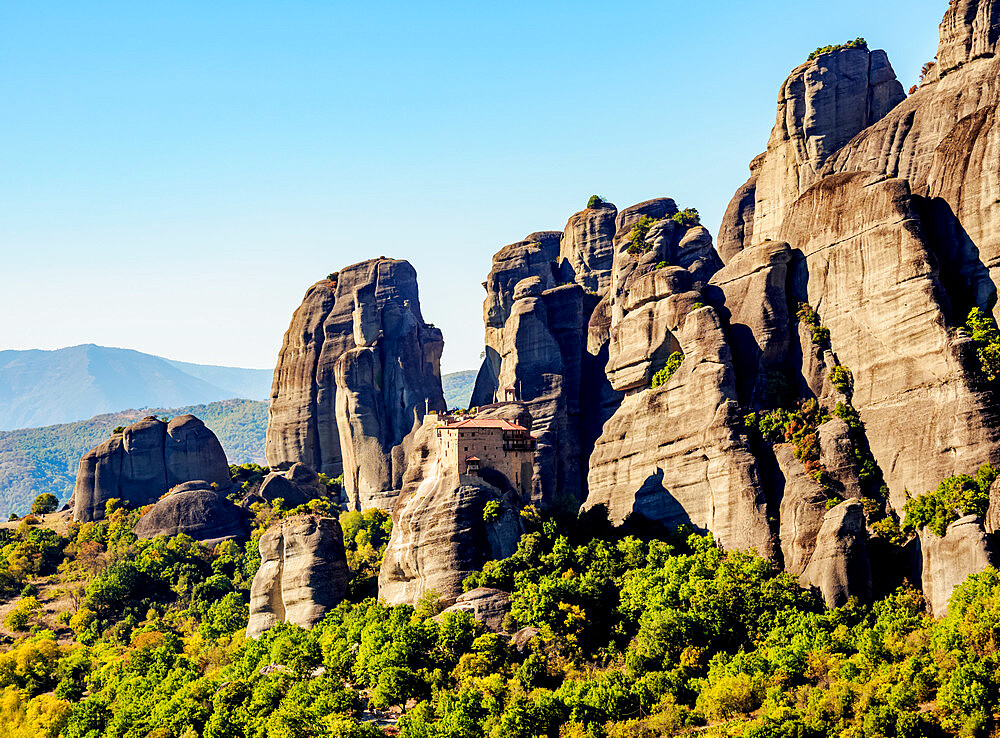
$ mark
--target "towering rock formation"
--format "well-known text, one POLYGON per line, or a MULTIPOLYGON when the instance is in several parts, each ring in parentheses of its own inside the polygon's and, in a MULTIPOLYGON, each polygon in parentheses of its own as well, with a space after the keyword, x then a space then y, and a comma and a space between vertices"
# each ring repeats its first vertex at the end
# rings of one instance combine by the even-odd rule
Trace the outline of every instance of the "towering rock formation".
POLYGON ((616 230, 617 209, 612 203, 601 202, 570 217, 560 238, 559 264, 561 281, 578 283, 587 291, 599 295, 605 294, 609 288, 613 263, 613 240, 616 230))
POLYGON ((406 440, 428 410, 444 409, 439 362, 444 343, 440 331, 422 320, 415 271, 408 262, 382 258, 353 265, 313 286, 296 312, 284 340, 274 377, 265 455, 270 465, 299 462, 332 476, 345 474, 345 490, 352 506, 363 509, 374 506, 390 509, 400 488, 406 453, 406 440))
POLYGON ((581 394, 587 381, 587 325, 598 297, 579 285, 598 286, 607 280, 608 254, 603 242, 606 236, 608 218, 614 218, 614 206, 609 204, 582 212, 571 218, 565 233, 549 232, 533 233, 523 241, 506 247, 494 256, 493 267, 484 285, 487 291, 484 312, 486 328, 485 357, 472 398, 473 406, 487 406, 512 394, 528 406, 533 420, 533 433, 539 442, 533 481, 533 498, 543 506, 558 504, 575 507, 583 497, 584 468, 582 454, 588 423, 581 413, 581 394), (560 242, 564 249, 563 266, 558 265, 560 242), (557 284, 577 277, 580 283, 557 284))
POLYGON ((751 178, 737 194, 729 208, 720 236, 720 250, 727 259, 741 248, 777 238, 787 208, 810 186, 820 179, 822 167, 828 159, 857 134, 883 117, 906 97, 884 51, 869 51, 865 46, 823 53, 795 68, 779 92, 776 122, 765 153, 751 164, 751 178), (751 226, 749 201, 751 190, 753 194, 753 215, 751 226))
POLYGON ((764 495, 755 458, 742 431, 732 359, 720 317, 713 307, 705 305, 699 288, 720 264, 706 230, 697 225, 689 227, 671 219, 678 212, 672 201, 663 199, 628 208, 620 214, 609 300, 611 318, 607 375, 614 390, 627 395, 613 417, 605 423, 590 460, 589 493, 584 508, 604 507, 614 523, 636 515, 671 526, 686 523, 711 530, 723 545, 774 555, 764 495), (653 377, 665 369, 670 358, 684 357, 667 381, 653 388, 653 377), (634 237, 632 227, 643 218, 654 219, 643 239, 634 237))
MULTIPOLYGON (((1000 3, 995 0, 952 0, 940 28, 939 58, 914 94, 905 99, 884 53, 855 48, 828 52, 794 70, 780 92, 777 120, 766 151, 752 162, 750 180, 734 195, 719 235, 726 267, 713 276, 707 296, 729 321, 726 330, 734 351, 739 401, 757 410, 777 405, 769 390, 772 376, 788 376, 800 396, 816 396, 826 405, 851 400, 865 426, 862 442, 871 450, 894 507, 901 513, 906 491, 933 490, 942 479, 1000 459, 1000 425, 995 388, 982 376, 971 340, 957 330, 971 308, 996 309, 996 280, 1000 275, 1000 143, 993 124, 1000 98, 1000 63, 995 55, 1000 31, 1000 3), (829 335, 829 347, 818 349, 791 313, 803 302, 811 304, 829 335), (829 371, 838 363, 851 369, 853 381, 845 396, 830 384, 829 371)), ((818 496, 784 473, 771 481, 781 502, 780 539, 786 567, 802 572, 814 536, 819 536, 818 496)), ((943 613, 954 582, 941 572, 942 551, 965 547, 969 564, 959 577, 985 566, 989 544, 978 521, 964 521, 948 539, 921 535, 925 591, 935 613, 943 613)), ((852 430, 830 423, 819 427, 824 465, 847 498, 867 494, 851 469, 852 430)))
POLYGON ((198 419, 191 415, 182 415, 165 422, 151 416, 129 426, 124 431, 86 453, 81 459, 73 496, 73 518, 80 521, 103 520, 107 501, 117 497, 135 508, 155 502, 166 492, 177 485, 196 480, 220 489, 228 488, 230 484, 229 468, 225 453, 215 435, 198 419))
MULTIPOLYGON (((423 595, 432 591, 448 604, 453 604, 462 592, 462 581, 489 560, 505 558, 513 554, 522 531, 519 512, 524 502, 507 480, 493 476, 472 476, 450 466, 439 452, 435 423, 427 421, 417 433, 413 453, 414 462, 407 471, 404 490, 395 514, 393 528, 379 575, 379 596, 390 604, 417 604, 423 595), (485 515, 487 503, 496 503, 494 514, 485 515)), ((504 418, 531 428, 531 418, 522 405, 509 404, 479 412, 479 419, 494 417, 504 418)))
POLYGON ((252 582, 250 608, 247 636, 253 638, 281 622, 289 622, 309 629, 344 599, 350 577, 339 520, 306 515, 287 518, 268 529, 260 539, 261 564, 252 582))

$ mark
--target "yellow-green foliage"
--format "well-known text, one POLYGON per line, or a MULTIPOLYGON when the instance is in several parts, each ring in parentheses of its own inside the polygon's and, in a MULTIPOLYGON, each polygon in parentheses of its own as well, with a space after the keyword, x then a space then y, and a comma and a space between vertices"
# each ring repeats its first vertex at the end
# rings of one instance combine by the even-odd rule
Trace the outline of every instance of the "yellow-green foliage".
POLYGON ((818 48, 809 54, 808 60, 811 61, 823 54, 846 49, 857 48, 867 48, 867 42, 863 37, 859 37, 843 44, 823 46, 818 48))
POLYGON ((989 381, 996 381, 1000 375, 1000 332, 992 315, 975 307, 969 314, 964 329, 976 344, 976 351, 982 373, 989 381))
POLYGON ((656 388, 660 387, 666 384, 680 366, 684 358, 684 354, 680 351, 676 351, 669 356, 664 367, 652 376, 651 387, 656 388))
POLYGON ((979 468, 975 478, 963 474, 952 476, 942 481, 936 489, 907 501, 904 507, 905 516, 903 523, 903 531, 919 531, 926 526, 939 536, 944 536, 948 525, 958 519, 960 515, 977 515, 983 518, 989 505, 989 489, 998 474, 988 462, 979 468))

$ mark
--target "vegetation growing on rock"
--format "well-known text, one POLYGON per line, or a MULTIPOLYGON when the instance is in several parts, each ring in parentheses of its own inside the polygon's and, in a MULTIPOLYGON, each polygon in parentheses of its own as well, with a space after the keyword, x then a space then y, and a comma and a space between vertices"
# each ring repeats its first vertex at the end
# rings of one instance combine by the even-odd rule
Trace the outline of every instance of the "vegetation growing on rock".
POLYGON ((975 477, 963 474, 952 476, 942 481, 936 489, 908 500, 904 508, 903 531, 918 531, 926 527, 939 536, 944 536, 948 526, 962 515, 975 515, 981 518, 985 517, 989 502, 989 493, 990 487, 997 477, 997 473, 990 464, 986 462, 977 471, 975 477))
POLYGON ((811 52, 807 61, 812 61, 822 54, 829 53, 846 49, 859 48, 863 48, 867 49, 867 42, 863 37, 859 37, 851 41, 841 44, 820 47, 811 52))
POLYGON ((684 352, 676 351, 669 356, 664 367, 654 374, 651 381, 651 388, 655 389, 666 384, 680 366, 684 358, 684 352))

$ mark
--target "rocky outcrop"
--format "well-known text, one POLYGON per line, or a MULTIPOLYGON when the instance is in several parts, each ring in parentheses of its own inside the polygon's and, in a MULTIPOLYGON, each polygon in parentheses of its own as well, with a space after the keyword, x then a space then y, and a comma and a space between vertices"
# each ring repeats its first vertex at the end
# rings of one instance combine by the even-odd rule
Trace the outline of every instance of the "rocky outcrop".
POLYGON ((700 293, 691 289, 692 273, 679 267, 654 268, 642 275, 645 263, 632 268, 621 292, 623 318, 612 327, 608 373, 613 388, 628 393, 615 415, 606 423, 591 456, 588 497, 583 508, 605 507, 612 522, 620 523, 634 514, 670 526, 687 523, 709 530, 727 547, 756 550, 766 557, 773 554, 765 502, 756 461, 742 433, 732 360, 719 315, 712 306, 702 306, 700 293), (685 357, 667 383, 651 389, 652 378, 676 350, 685 357))
POLYGON ((853 402, 865 424, 871 450, 882 470, 897 509, 901 509, 905 489, 932 489, 943 478, 998 457, 1000 445, 994 399, 977 385, 963 354, 968 340, 947 326, 947 299, 937 266, 938 262, 921 225, 921 217, 905 180, 883 180, 861 173, 828 176, 811 188, 791 207, 780 235, 800 253, 790 277, 794 299, 814 305, 830 334, 832 353, 854 373, 853 402))
POLYGON ((453 612, 468 612, 487 629, 495 633, 504 633, 504 620, 510 612, 510 594, 504 591, 491 588, 480 587, 461 594, 456 600, 455 604, 445 609, 442 614, 453 612))
POLYGON ((948 526, 945 536, 940 537, 925 528, 920 534, 920 546, 922 557, 922 588, 929 608, 934 618, 946 615, 953 590, 968 577, 998 563, 995 553, 987 538, 981 521, 975 516, 965 516, 948 526))
MULTIPOLYGON (((755 173, 753 223, 751 228, 743 227, 744 239, 749 232, 751 239, 742 246, 760 244, 767 240, 776 240, 788 209, 805 190, 820 179, 825 162, 857 134, 882 118, 905 98, 903 88, 896 78, 885 52, 859 47, 824 53, 794 69, 779 91, 777 117, 766 151, 755 173)), ((728 237, 727 251, 732 252, 736 246, 728 229, 739 231, 738 221, 748 221, 746 185, 735 197, 743 205, 731 206, 726 228, 728 237)))
POLYGON ((867 534, 862 504, 854 499, 838 504, 826 513, 816 539, 814 551, 800 579, 804 585, 818 587, 828 607, 839 607, 845 605, 852 596, 862 601, 870 601, 872 594, 872 577, 866 542, 867 534))
POLYGON ((221 489, 229 488, 230 476, 226 455, 215 435, 197 417, 182 414, 166 423, 152 416, 135 423, 85 454, 81 459, 73 495, 73 517, 80 521, 103 520, 107 501, 118 498, 133 507, 141 507, 155 502, 170 489, 182 483, 197 480, 221 489))
POLYGON ((245 511, 231 502, 225 495, 202 481, 192 481, 176 486, 164 498, 159 500, 140 517, 134 528, 134 532, 139 539, 153 538, 161 535, 171 537, 181 533, 212 547, 224 540, 247 541, 250 535, 249 517, 245 511))
POLYGON ((805 472, 800 462, 794 458, 791 444, 778 444, 773 450, 781 478, 780 512, 779 519, 779 536, 784 570, 797 576, 802 575, 808 566, 816 549, 818 537, 827 512, 826 504, 829 496, 824 488, 805 472))
MULTIPOLYGON (((414 462, 407 471, 403 492, 394 515, 394 525, 379 574, 379 596, 390 604, 417 604, 426 593, 433 592, 448 605, 453 604, 462 593, 462 581, 489 560, 505 558, 513 554, 521 533, 520 498, 506 481, 462 474, 447 465, 439 451, 435 423, 427 422, 417 433, 412 454, 414 462), (486 520, 484 510, 489 502, 499 503, 499 509, 486 520)), ((524 406, 509 405, 480 413, 479 417, 505 417, 524 421, 524 406)))
POLYGON ((351 505, 360 509, 375 506, 390 507, 398 491, 405 459, 404 441, 428 410, 444 409, 439 364, 443 341, 440 331, 422 320, 415 271, 408 262, 383 258, 353 265, 313 286, 296 312, 284 340, 274 377, 265 455, 272 466, 299 461, 332 477, 345 473, 345 490, 351 505))
POLYGON ((523 241, 508 245, 494 255, 492 268, 484 284, 487 294, 483 307, 486 336, 484 361, 478 375, 470 402, 472 406, 484 406, 495 403, 500 386, 499 377, 504 327, 513 310, 515 285, 527 279, 536 277, 542 291, 556 286, 555 268, 558 263, 560 234, 551 232, 530 235, 523 241))
POLYGON ((272 472, 266 476, 256 494, 261 500, 270 503, 279 498, 283 499, 286 509, 294 508, 325 496, 326 488, 320 480, 318 474, 304 464, 295 463, 285 472, 272 472))
POLYGON ((613 257, 613 241, 616 231, 617 208, 612 203, 602 202, 595 206, 575 214, 568 220, 560 241, 560 277, 562 281, 579 283, 586 291, 601 295, 605 294, 610 286, 613 257))
POLYGON ((506 247, 494 256, 492 269, 484 285, 488 293, 484 305, 486 353, 471 402, 475 406, 487 406, 513 397, 529 406, 538 447, 533 475, 533 499, 545 507, 562 503, 575 508, 583 498, 585 449, 593 440, 596 414, 585 414, 592 406, 582 407, 581 393, 602 390, 603 360, 587 354, 588 324, 599 298, 595 290, 607 288, 611 264, 610 242, 616 211, 613 205, 607 204, 573 215, 564 233, 543 232, 530 235, 523 241, 506 247), (561 242, 563 253, 561 265, 559 252, 552 249, 561 242))
POLYGON ((288 517, 266 530, 259 543, 261 563, 252 583, 250 597, 250 613, 246 636, 254 638, 283 621, 310 628, 344 599, 350 577, 339 521, 334 518, 307 516, 288 517))
POLYGON ((774 385, 773 377, 785 371, 791 342, 788 285, 789 265, 795 256, 788 244, 781 242, 768 242, 733 253, 726 265, 712 276, 707 294, 714 306, 724 314, 736 372, 738 396, 743 405, 759 409, 781 406, 783 398, 777 396, 781 388, 774 385))

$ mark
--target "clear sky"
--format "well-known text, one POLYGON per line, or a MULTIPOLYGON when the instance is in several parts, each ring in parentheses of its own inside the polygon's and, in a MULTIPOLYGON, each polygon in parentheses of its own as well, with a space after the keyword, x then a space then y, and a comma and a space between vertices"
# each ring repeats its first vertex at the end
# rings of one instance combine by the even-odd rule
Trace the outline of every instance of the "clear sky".
POLYGON ((865 36, 871 48, 885 48, 905 88, 914 83, 922 63, 932 57, 947 0, 620 2, 228 2, 65 2, 0 0, 0 326, 0 349, 49 348, 85 343, 124 347, 193 362, 272 368, 291 315, 309 285, 342 266, 380 255, 409 259, 418 270, 424 316, 445 331, 444 371, 477 367, 483 340, 482 285, 496 250, 537 230, 558 229, 597 192, 621 207, 661 195, 699 209, 714 235, 733 191, 745 181, 749 160, 762 151, 773 123, 779 84, 815 47, 865 36))

